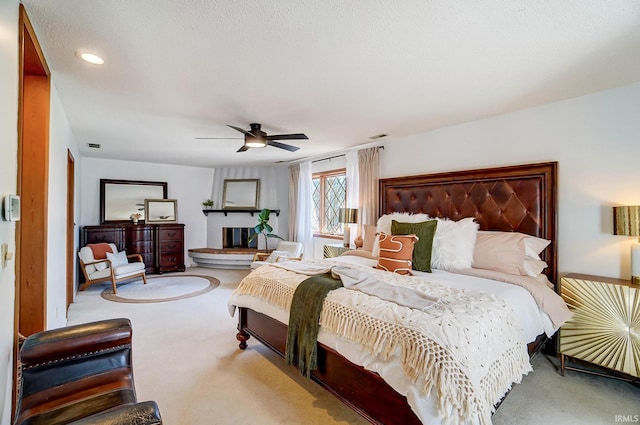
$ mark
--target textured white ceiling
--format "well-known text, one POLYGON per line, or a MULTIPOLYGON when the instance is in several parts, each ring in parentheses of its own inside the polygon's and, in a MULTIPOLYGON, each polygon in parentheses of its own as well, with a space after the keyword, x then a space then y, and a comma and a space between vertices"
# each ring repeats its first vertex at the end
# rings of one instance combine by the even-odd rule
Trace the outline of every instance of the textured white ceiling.
POLYGON ((160 0, 23 0, 54 77, 54 82, 83 156, 200 166, 266 165, 334 152, 341 149, 371 142, 369 137, 383 132, 393 138, 535 106, 640 81, 640 2, 633 0, 486 0, 482 1, 376 0, 256 0, 252 1, 160 0), (196 137, 242 137, 226 123, 248 129, 251 122, 260 122, 267 133, 305 132, 311 140, 291 142, 302 149, 294 153, 271 147, 236 153, 243 140, 196 140, 196 137), (102 67, 85 63, 75 56, 76 49, 91 50, 106 59, 102 67), (89 149, 87 143, 101 143, 101 150, 89 149))

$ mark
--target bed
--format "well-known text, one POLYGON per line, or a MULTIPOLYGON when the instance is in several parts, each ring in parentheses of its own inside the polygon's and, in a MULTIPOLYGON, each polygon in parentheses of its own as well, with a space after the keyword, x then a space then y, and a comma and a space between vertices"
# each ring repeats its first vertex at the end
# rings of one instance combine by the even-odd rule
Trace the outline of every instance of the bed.
MULTIPOLYGON (((549 265, 544 271, 550 282, 557 282, 556 227, 556 194, 557 162, 543 163, 383 179, 379 183, 380 193, 379 216, 395 213, 427 214, 431 217, 447 218, 456 221, 473 216, 482 231, 516 232, 552 241, 539 256, 549 265)), ((415 397, 411 397, 411 403, 395 389, 399 385, 387 383, 378 373, 358 365, 366 362, 353 360, 359 356, 329 337, 326 344, 319 337, 318 350, 318 367, 310 377, 372 423, 387 424, 416 424, 432 422, 432 418, 415 406, 415 397)), ((237 337, 241 349, 247 348, 247 340, 252 336, 281 355, 285 353, 287 334, 287 318, 267 308, 257 308, 254 304, 238 302, 238 296, 229 301, 233 308, 237 307, 239 320, 237 337)), ((535 355, 549 339, 549 332, 542 332, 527 341, 526 350, 529 356, 535 355)), ((427 403, 438 404, 433 395, 427 403)), ((453 422, 462 422, 454 418, 453 422)))

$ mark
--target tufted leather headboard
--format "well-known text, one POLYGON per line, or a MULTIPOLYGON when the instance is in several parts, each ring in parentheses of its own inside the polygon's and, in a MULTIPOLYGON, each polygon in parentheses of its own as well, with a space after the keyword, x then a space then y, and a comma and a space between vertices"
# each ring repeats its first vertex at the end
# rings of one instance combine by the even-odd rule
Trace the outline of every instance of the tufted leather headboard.
POLYGON ((446 217, 457 221, 466 217, 475 217, 482 230, 515 231, 551 240, 551 243, 541 256, 549 265, 545 272, 552 282, 557 282, 556 200, 557 162, 542 163, 513 166, 381 179, 379 183, 379 215, 395 212, 425 213, 433 217, 446 217))

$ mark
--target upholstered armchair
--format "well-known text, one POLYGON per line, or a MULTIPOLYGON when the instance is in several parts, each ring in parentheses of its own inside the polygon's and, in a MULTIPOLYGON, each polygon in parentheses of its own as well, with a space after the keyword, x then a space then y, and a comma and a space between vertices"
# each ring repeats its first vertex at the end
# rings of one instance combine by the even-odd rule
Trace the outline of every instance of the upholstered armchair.
POLYGON ((14 425, 102 424, 106 425, 163 424, 157 406, 153 401, 137 403, 132 368, 132 328, 128 318, 106 320, 40 332, 26 338, 19 352, 20 366, 18 396, 14 425))
POLYGON ((263 253, 259 252, 255 254, 251 265, 251 269, 254 269, 264 264, 287 260, 301 260, 303 252, 303 244, 299 242, 285 241, 280 240, 276 248, 276 249, 269 253, 263 253))
POLYGON ((86 281, 79 289, 83 290, 95 283, 109 281, 111 282, 113 293, 117 293, 117 289, 116 284, 121 281, 141 277, 146 285, 145 265, 140 254, 125 255, 124 252, 118 252, 115 244, 103 244, 91 244, 81 248, 78 254, 81 267, 86 281), (129 259, 135 259, 131 263, 129 259))

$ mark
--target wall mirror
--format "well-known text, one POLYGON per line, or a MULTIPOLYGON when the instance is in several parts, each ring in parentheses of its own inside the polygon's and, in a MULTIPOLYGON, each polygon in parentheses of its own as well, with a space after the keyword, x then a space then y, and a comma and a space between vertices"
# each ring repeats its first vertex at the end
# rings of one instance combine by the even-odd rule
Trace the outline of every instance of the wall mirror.
POLYGON ((146 199, 144 203, 145 209, 145 223, 166 223, 177 222, 177 200, 173 199, 146 199))
POLYGON ((257 209, 259 202, 259 179, 225 179, 223 189, 223 209, 257 209))
POLYGON ((131 214, 139 213, 145 218, 145 199, 167 199, 167 182, 100 179, 100 223, 129 222, 131 214))

